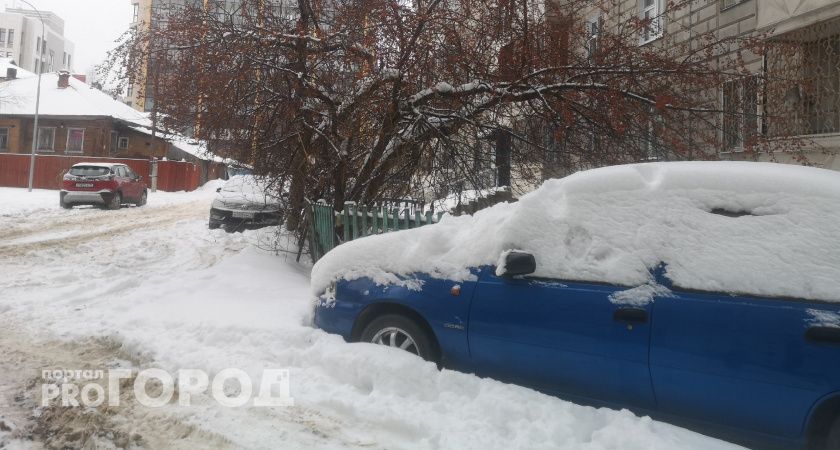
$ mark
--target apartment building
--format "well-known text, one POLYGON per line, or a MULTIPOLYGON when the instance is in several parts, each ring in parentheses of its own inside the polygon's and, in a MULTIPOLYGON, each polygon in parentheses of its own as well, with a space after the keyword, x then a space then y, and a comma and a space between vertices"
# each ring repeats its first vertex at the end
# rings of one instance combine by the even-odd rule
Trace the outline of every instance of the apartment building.
POLYGON ((75 53, 75 45, 64 36, 64 20, 52 12, 46 11, 41 11, 40 16, 44 23, 42 41, 42 24, 37 11, 26 9, 6 8, 4 12, 0 14, 0 57, 9 58, 17 62, 19 67, 35 73, 42 72, 46 73, 64 70, 72 72, 75 53))
MULTIPOLYGON (((840 2, 833 0, 696 0, 686 7, 675 11, 667 10, 668 0, 620 0, 619 11, 608 11, 607 14, 625 18, 632 14, 651 23, 639 34, 639 45, 673 45, 710 32, 719 38, 754 35, 761 35, 785 45, 785 52, 771 51, 760 57, 746 51, 744 61, 747 69, 757 76, 727 83, 710 96, 720 110, 735 114, 721 115, 719 126, 721 148, 717 149, 721 158, 734 160, 757 159, 801 164, 803 155, 807 163, 840 171, 840 84, 840 2), (783 151, 755 154, 745 151, 745 138, 757 131, 770 137, 795 136, 803 143, 798 152, 783 151), (798 85, 780 90, 770 89, 773 78, 786 77, 802 81, 798 85), (758 76, 768 74, 766 83, 759 83, 758 76)), ((593 7, 592 12, 585 18, 594 37, 601 26, 609 26, 610 20, 602 20, 603 11, 593 7)))
MULTIPOLYGON (((216 11, 220 16, 229 15, 236 15, 242 0, 130 0, 132 8, 132 26, 140 30, 147 30, 157 27, 164 27, 172 14, 177 14, 184 6, 200 6, 206 9, 216 11)), ((139 111, 150 112, 154 109, 154 94, 152 86, 146 79, 150 62, 146 63, 146 68, 137 80, 130 80, 124 99, 125 103, 139 111)), ((274 8, 282 8, 286 5, 297 5, 293 0, 260 0, 274 8)))

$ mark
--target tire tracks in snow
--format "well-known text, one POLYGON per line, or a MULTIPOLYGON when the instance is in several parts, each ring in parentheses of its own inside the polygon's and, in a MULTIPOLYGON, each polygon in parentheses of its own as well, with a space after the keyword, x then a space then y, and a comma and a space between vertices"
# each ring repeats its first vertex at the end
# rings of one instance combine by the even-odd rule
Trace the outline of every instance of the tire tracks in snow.
POLYGON ((100 238, 114 238, 131 231, 138 230, 154 226, 163 226, 173 224, 183 220, 200 218, 208 212, 206 202, 193 202, 185 204, 146 209, 132 209, 127 211, 150 212, 152 214, 125 214, 115 217, 109 217, 103 214, 90 217, 86 216, 65 220, 52 225, 35 229, 22 230, 0 235, 0 253, 0 257, 16 257, 23 256, 33 251, 54 248, 67 248, 71 249, 76 246, 100 238), (47 234, 53 234, 63 231, 71 231, 87 227, 92 218, 104 220, 97 225, 95 230, 40 240, 24 240, 24 242, 16 242, 21 240, 47 234))
POLYGON ((115 338, 95 337, 66 341, 57 341, 50 338, 33 339, 29 332, 0 319, 0 354, 5 355, 0 361, 0 414, 7 425, 12 424, 13 430, 10 437, 30 448, 167 448, 173 446, 181 449, 234 448, 233 444, 219 435, 184 422, 177 416, 160 409, 148 408, 138 405, 131 394, 134 378, 122 380, 119 406, 83 407, 62 406, 55 402, 41 407, 42 369, 105 370, 118 364, 129 364, 136 368, 148 363, 143 356, 127 350, 115 338))

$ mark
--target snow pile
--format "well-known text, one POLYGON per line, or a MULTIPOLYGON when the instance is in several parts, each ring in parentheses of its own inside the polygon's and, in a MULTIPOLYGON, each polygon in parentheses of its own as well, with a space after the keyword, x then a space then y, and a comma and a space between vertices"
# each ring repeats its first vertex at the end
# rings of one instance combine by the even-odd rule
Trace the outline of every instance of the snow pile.
POLYGON ((840 301, 840 174, 827 170, 769 163, 735 162, 682 162, 627 165, 584 171, 560 180, 549 180, 538 190, 522 197, 518 203, 497 205, 470 216, 445 217, 436 225, 356 240, 337 247, 315 265, 312 277, 313 292, 320 293, 334 280, 360 278, 387 279, 384 273, 408 276, 418 272, 456 281, 474 279, 468 268, 495 264, 502 252, 515 248, 535 254, 538 277, 605 282, 634 287, 651 282, 650 270, 664 262, 667 276, 678 288, 840 301))
MULTIPOLYGON (((507 448, 548 449, 727 449, 735 446, 625 411, 584 407, 519 386, 447 370, 443 370, 406 352, 369 344, 346 344, 341 338, 310 327, 311 300, 307 267, 295 264, 294 246, 287 241, 278 254, 257 248, 262 238, 273 236, 273 228, 231 234, 207 228, 207 215, 214 190, 210 188, 188 193, 167 193, 158 204, 109 212, 85 207, 66 212, 57 206, 57 192, 31 197, 22 189, 0 189, 0 206, 25 196, 33 209, 6 216, 16 228, 0 230, 0 327, 31 339, 15 339, 16 344, 35 354, 41 349, 30 344, 60 338, 84 346, 95 340, 115 350, 107 355, 107 367, 161 368, 168 371, 196 368, 214 375, 224 368, 241 368, 258 381, 264 369, 289 369, 294 407, 222 407, 206 394, 195 395, 189 408, 172 403, 162 408, 142 408, 131 403, 106 409, 112 425, 140 435, 148 448, 189 447, 185 427, 195 427, 215 445, 193 445, 197 448, 233 447, 238 448, 299 448, 478 449, 507 448)), ((78 354, 97 354, 86 346, 67 353, 66 368, 91 367, 68 363, 78 354)), ((0 428, 0 446, 15 444, 0 428)), ((85 419, 93 416, 94 409, 84 409, 85 419)))

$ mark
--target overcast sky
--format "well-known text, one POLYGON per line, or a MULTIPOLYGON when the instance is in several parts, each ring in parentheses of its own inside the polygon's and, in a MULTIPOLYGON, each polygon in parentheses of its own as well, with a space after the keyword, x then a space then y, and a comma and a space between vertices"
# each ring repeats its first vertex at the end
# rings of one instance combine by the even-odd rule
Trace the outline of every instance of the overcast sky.
MULTIPOLYGON (((76 72, 85 73, 89 68, 105 59, 107 51, 114 47, 114 41, 130 26, 132 9, 130 0, 27 0, 33 5, 39 9, 56 13, 65 21, 65 36, 75 44, 75 61, 73 65, 76 72)), ((18 0, 1 0, 8 7, 28 8, 25 4, 18 0)))

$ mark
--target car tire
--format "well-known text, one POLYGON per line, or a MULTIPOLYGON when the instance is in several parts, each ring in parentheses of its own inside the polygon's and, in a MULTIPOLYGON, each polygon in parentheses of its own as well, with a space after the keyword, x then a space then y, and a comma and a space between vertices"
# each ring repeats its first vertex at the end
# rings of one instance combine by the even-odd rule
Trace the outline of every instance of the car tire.
POLYGON ((147 201, 147 192, 148 191, 144 190, 141 195, 139 200, 134 204, 138 207, 142 207, 142 206, 146 205, 147 201))
POLYGON ((111 200, 108 204, 108 209, 115 210, 117 210, 121 208, 122 199, 122 195, 119 193, 115 193, 111 200))
POLYGON ((840 450, 840 417, 836 417, 832 425, 829 430, 825 440, 824 450, 840 450))
POLYGON ((415 354, 428 361, 437 362, 436 350, 431 337, 426 331, 413 320, 405 316, 393 314, 388 314, 377 317, 366 326, 360 337, 360 341, 399 348, 415 354))

